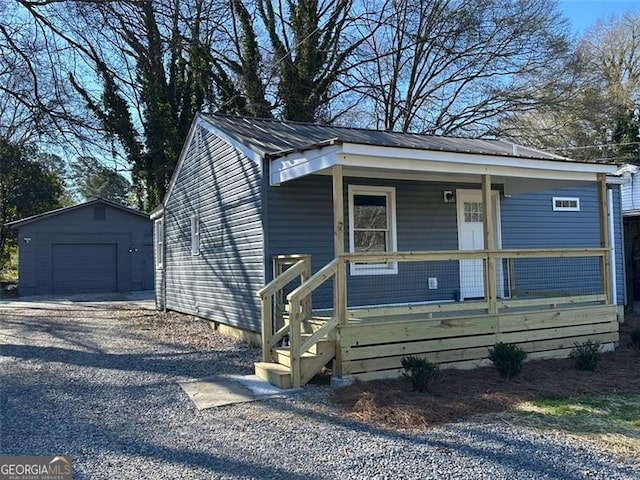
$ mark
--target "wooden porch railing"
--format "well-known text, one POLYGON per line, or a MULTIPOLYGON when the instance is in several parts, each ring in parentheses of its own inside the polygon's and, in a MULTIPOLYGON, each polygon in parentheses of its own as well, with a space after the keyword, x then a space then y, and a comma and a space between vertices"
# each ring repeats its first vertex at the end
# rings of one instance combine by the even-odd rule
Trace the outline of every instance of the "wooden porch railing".
POLYGON ((289 294, 287 298, 289 305, 289 337, 292 383, 295 389, 301 385, 301 356, 334 329, 338 322, 337 317, 334 312, 334 316, 310 336, 306 341, 302 344, 302 322, 311 318, 311 313, 303 307, 303 302, 310 302, 312 292, 328 280, 336 276, 339 260, 334 259, 289 294))
MULTIPOLYGON (((274 279, 257 292, 261 302, 262 359, 265 363, 270 361, 273 347, 289 333, 289 324, 283 320, 281 307, 284 288, 299 277, 301 284, 311 277, 311 257, 307 255, 281 255, 274 258, 274 279), (288 269, 284 270, 285 265, 291 265, 288 269)), ((305 315, 311 315, 311 297, 304 301, 305 315)))
MULTIPOLYGON (((420 313, 485 309, 487 313, 498 313, 500 309, 561 303, 550 298, 540 298, 516 300, 512 298, 507 300, 499 298, 496 282, 496 261, 507 260, 507 275, 511 285, 515 285, 516 277, 514 261, 520 259, 564 258, 577 257, 598 258, 600 265, 600 283, 602 290, 601 294, 585 295, 566 295, 561 298, 562 303, 604 302, 611 305, 612 293, 610 289, 610 282, 606 275, 605 263, 610 252, 608 248, 574 248, 572 249, 537 249, 473 250, 467 251, 453 250, 447 251, 364 253, 347 253, 339 256, 344 265, 351 262, 361 264, 385 264, 389 263, 476 260, 482 260, 484 271, 484 299, 479 301, 447 303, 405 307, 391 307, 349 308, 344 316, 353 316, 357 310, 357 317, 413 313, 420 313)), ((344 287, 347 296, 349 291, 344 287)))

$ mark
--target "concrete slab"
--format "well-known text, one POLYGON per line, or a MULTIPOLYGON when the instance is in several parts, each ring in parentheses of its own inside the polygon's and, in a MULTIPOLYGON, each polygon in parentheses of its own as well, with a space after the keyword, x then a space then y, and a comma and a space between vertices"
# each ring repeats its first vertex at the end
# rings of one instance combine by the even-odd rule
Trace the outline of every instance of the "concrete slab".
POLYGON ((251 390, 255 398, 258 399, 279 395, 284 395, 302 390, 301 388, 281 389, 260 378, 255 375, 247 375, 245 376, 232 376, 230 378, 251 390))
POLYGON ((79 304, 85 306, 104 306, 123 307, 149 309, 155 309, 154 290, 146 291, 105 293, 78 294, 63 296, 46 295, 19 297, 0 300, 0 305, 7 307, 18 309, 38 307, 41 308, 55 308, 56 305, 62 305, 79 304))
POLYGON ((300 390, 301 389, 280 389, 253 375, 230 377, 212 376, 196 380, 177 382, 194 403, 199 410, 237 403, 249 402, 266 398, 283 395, 300 390))
POLYGON ((255 398, 250 390, 237 382, 227 378, 213 377, 209 377, 193 381, 177 382, 193 402, 199 410, 231 404, 253 401, 255 398))

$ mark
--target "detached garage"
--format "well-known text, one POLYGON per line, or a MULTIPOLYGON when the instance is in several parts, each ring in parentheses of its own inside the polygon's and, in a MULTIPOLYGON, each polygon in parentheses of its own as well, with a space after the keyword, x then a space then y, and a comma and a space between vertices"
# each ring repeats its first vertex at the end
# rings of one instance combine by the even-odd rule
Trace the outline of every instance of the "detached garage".
POLYGON ((21 296, 31 295, 118 292, 154 289, 154 278, 152 224, 147 214, 103 199, 97 199, 89 202, 44 213, 7 224, 17 232, 19 249, 19 292, 21 296))

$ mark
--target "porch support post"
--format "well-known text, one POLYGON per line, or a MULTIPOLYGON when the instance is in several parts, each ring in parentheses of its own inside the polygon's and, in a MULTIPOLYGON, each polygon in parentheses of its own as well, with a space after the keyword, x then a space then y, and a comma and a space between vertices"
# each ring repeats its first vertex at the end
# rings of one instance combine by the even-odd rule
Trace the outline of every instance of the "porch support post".
MULTIPOLYGON (((345 253, 344 240, 344 208, 343 195, 344 191, 343 186, 343 169, 342 165, 335 165, 333 168, 333 195, 334 217, 334 254, 337 259, 345 253)), ((344 262, 340 260, 334 282, 334 303, 335 313, 338 318, 340 324, 346 324, 346 270, 344 262)))
MULTIPOLYGON (((347 298, 346 263, 341 258, 345 251, 344 240, 344 199, 343 176, 343 169, 342 165, 334 165, 332 170, 333 190, 334 239, 334 257, 339 259, 335 276, 334 277, 334 314, 337 318, 338 326, 347 324, 347 298)), ((336 343, 336 357, 333 364, 333 374, 338 377, 342 377, 342 359, 339 334, 336 343)))
POLYGON ((609 234, 608 209, 608 197, 606 183, 606 174, 597 174, 598 194, 599 215, 600 237, 600 246, 607 249, 601 260, 601 281, 606 299, 607 304, 612 304, 611 279, 610 249, 609 234))
MULTIPOLYGON (((494 219, 492 195, 491 188, 491 176, 485 173, 482 177, 483 222, 484 244, 485 250, 495 251, 494 219)), ((488 303, 488 310, 491 315, 497 313, 496 282, 496 274, 495 257, 493 253, 489 253, 485 260, 485 297, 488 303)))

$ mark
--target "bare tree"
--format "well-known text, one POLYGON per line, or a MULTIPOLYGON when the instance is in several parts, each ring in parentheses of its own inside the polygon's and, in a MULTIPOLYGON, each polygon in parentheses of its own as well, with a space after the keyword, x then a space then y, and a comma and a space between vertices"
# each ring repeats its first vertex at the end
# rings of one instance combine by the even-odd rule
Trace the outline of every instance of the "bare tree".
POLYGON ((115 155, 121 155, 128 163, 141 208, 153 208, 162 198, 188 130, 195 113, 215 103, 215 77, 210 59, 213 43, 217 37, 218 19, 224 18, 223 3, 203 0, 164 0, 95 2, 46 0, 40 1, 18 0, 39 28, 47 32, 71 52, 58 64, 58 70, 66 82, 93 114, 115 155), (80 73, 77 65, 85 66, 80 73))
POLYGON ((504 130, 513 138, 531 145, 552 150, 569 157, 590 160, 605 159, 637 163, 640 159, 640 139, 637 132, 640 127, 640 12, 627 12, 620 16, 613 16, 596 22, 579 40, 572 58, 564 72, 558 76, 570 86, 570 92, 559 105, 546 107, 542 106, 526 114, 513 115, 502 124, 504 130))
POLYGON ((218 55, 238 80, 239 90, 247 102, 247 108, 250 114, 265 117, 275 116, 286 119, 311 122, 320 120, 327 121, 333 120, 326 114, 334 98, 334 88, 338 79, 351 67, 353 54, 367 39, 360 34, 359 25, 367 22, 370 31, 375 31, 376 19, 382 14, 367 10, 362 4, 347 0, 300 0, 296 1, 270 0, 231 0, 233 19, 231 43, 234 47, 228 52, 219 52, 218 55))
POLYGON ((74 139, 81 137, 87 142, 95 132, 95 122, 88 120, 67 82, 62 81, 60 75, 63 58, 71 58, 67 45, 62 45, 47 29, 43 29, 14 2, 0 0, 0 8, 4 13, 3 20, 0 24, 0 137, 13 142, 36 141, 41 144, 49 144, 58 149, 68 148, 74 139))
POLYGON ((345 77, 344 82, 354 86, 371 112, 377 127, 393 130, 446 134, 482 135, 495 132, 497 120, 509 112, 531 109, 540 102, 549 102, 547 98, 540 98, 540 92, 550 92, 544 86, 553 80, 550 70, 567 54, 569 41, 566 35, 566 24, 552 0, 528 0, 512 1, 490 0, 392 0, 389 5, 393 12, 384 26, 367 34, 369 52, 364 53, 374 62, 364 62, 345 77))

